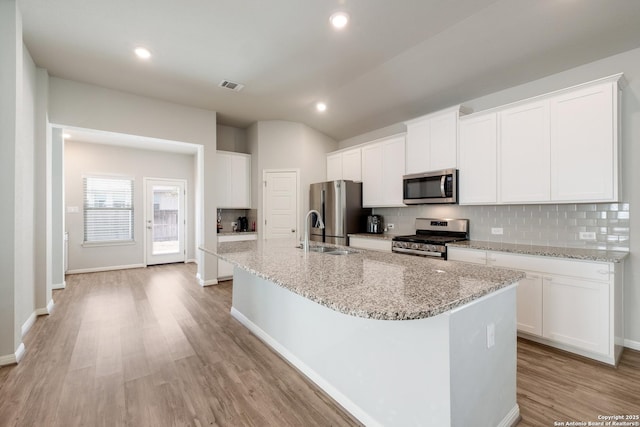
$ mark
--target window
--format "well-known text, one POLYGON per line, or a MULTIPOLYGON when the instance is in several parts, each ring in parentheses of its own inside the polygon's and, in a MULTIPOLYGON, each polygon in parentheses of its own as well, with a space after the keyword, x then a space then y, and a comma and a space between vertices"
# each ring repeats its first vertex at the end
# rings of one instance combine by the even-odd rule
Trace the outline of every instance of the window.
POLYGON ((97 242, 128 242, 133 241, 133 180, 122 178, 85 177, 83 182, 84 192, 84 242, 88 243, 97 242))

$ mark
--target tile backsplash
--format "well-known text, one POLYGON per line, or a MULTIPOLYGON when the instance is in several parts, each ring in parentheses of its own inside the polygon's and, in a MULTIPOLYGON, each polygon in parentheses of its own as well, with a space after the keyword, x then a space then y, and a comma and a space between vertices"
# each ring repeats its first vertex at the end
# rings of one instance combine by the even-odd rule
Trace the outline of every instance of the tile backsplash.
POLYGON ((374 213, 383 215, 385 224, 394 223, 393 234, 412 234, 415 229, 415 218, 469 218, 470 238, 474 240, 565 247, 629 251, 629 203, 601 203, 594 204, 507 205, 477 206, 442 205, 425 205, 402 208, 374 208, 374 213), (596 240, 580 240, 579 232, 594 232, 596 240), (503 235, 491 234, 491 228, 503 228, 503 235))

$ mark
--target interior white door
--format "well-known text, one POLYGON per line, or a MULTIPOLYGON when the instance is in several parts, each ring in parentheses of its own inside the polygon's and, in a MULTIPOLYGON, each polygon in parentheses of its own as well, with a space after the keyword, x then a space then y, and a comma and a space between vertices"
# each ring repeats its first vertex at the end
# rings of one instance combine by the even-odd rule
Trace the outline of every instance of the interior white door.
POLYGON ((178 180, 145 179, 146 198, 145 221, 146 265, 180 262, 185 262, 185 193, 186 182, 178 180))
POLYGON ((297 242, 298 236, 297 230, 298 218, 298 171, 264 171, 264 178, 265 185, 264 194, 264 224, 265 228, 264 239, 290 239, 297 242))

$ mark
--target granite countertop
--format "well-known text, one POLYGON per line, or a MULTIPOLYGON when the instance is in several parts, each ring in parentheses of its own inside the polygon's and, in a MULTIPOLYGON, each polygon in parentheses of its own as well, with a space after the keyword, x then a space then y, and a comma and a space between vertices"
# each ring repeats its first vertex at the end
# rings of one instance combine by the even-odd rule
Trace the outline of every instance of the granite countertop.
POLYGON ((369 233, 355 233, 353 234, 348 234, 348 237, 368 238, 372 239, 387 240, 391 240, 398 235, 394 234, 390 234, 384 233, 379 234, 369 233))
POLYGON ((558 247, 496 242, 478 241, 468 241, 456 242, 447 244, 448 247, 457 247, 461 248, 485 250, 530 255, 554 257, 588 261, 611 262, 618 263, 628 256, 628 252, 587 249, 580 248, 558 247))
POLYGON ((220 232, 216 234, 219 236, 229 236, 242 235, 246 235, 257 234, 257 231, 251 231, 241 232, 237 231, 235 232, 220 232))
POLYGON ((305 254, 303 250, 295 247, 293 242, 276 240, 219 243, 216 250, 201 249, 252 273, 313 301, 342 313, 358 317, 385 320, 406 320, 430 317, 453 309, 516 282, 526 275, 517 271, 382 252, 361 250, 347 255, 334 255, 312 252, 305 254))

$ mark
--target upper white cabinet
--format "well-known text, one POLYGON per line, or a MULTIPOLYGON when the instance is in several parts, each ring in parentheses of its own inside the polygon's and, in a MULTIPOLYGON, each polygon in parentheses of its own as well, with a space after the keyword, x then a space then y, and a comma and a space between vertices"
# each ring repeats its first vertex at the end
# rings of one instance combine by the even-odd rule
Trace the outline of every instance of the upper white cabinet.
POLYGON ((618 202, 619 170, 619 82, 623 76, 614 76, 469 116, 459 118, 460 204, 519 203, 618 202))
POLYGON ((390 137, 362 147, 362 166, 363 200, 363 207, 379 207, 404 206, 403 201, 402 180, 405 170, 405 134, 390 137))
POLYGON ((498 201, 497 196, 497 113, 479 114, 461 119, 459 127, 460 137, 459 194, 459 204, 493 204, 498 201))
POLYGON ((617 201, 618 197, 618 91, 617 82, 608 82, 557 96, 550 99, 551 115, 551 195, 554 201, 617 201))
POLYGON ((360 148, 353 149, 327 154, 327 181, 340 180, 350 180, 358 182, 362 180, 361 151, 360 148))
POLYGON ((457 168, 458 124, 459 115, 468 111, 462 106, 455 107, 405 122, 407 127, 406 146, 406 173, 411 174, 451 168, 457 168))
POLYGON ((500 120, 500 157, 499 161, 500 169, 500 195, 502 203, 538 202, 550 200, 550 145, 549 122, 549 105, 547 101, 529 103, 499 112, 500 120))
POLYGON ((251 155, 238 153, 217 151, 216 156, 216 185, 218 197, 218 208, 247 209, 251 208, 251 155))

